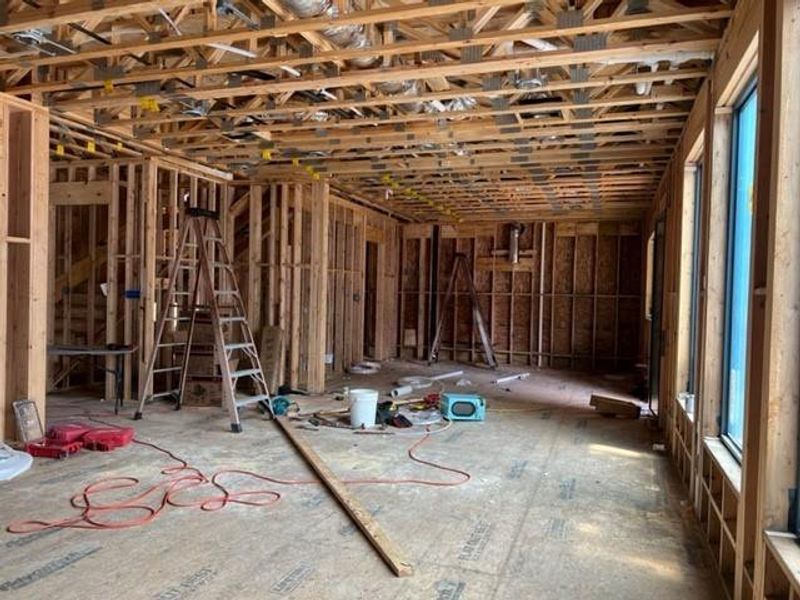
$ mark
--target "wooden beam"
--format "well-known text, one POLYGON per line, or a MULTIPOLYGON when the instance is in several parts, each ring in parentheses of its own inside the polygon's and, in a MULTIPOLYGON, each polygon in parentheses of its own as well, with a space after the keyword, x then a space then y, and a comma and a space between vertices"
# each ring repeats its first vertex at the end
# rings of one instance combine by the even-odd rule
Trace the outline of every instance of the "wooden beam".
POLYGON ((140 315, 139 374, 139 396, 152 394, 152 380, 144 390, 147 362, 153 349, 155 332, 156 308, 159 299, 156 284, 156 243, 158 208, 158 166, 155 160, 146 160, 143 167, 141 187, 141 200, 143 211, 144 223, 140 262, 140 315))
POLYGON ((760 364, 753 374, 759 378, 750 387, 749 402, 753 403, 757 417, 752 423, 759 428, 753 446, 747 449, 752 461, 757 464, 757 482, 754 598, 770 595, 765 575, 766 551, 763 529, 787 531, 792 510, 791 496, 798 493, 797 469, 798 409, 800 398, 800 374, 794 364, 800 352, 800 275, 793 266, 800 263, 800 173, 800 148, 793 130, 800 117, 800 2, 785 0, 763 4, 766 37, 759 35, 765 54, 774 58, 774 62, 763 65, 759 77, 767 80, 771 92, 758 99, 765 105, 760 112, 759 128, 769 126, 769 131, 763 135, 759 129, 759 165, 764 165, 766 173, 759 172, 758 180, 770 183, 759 186, 755 216, 757 225, 766 220, 767 237, 756 238, 756 254, 766 254, 765 288, 755 287, 753 301, 765 305, 763 330, 751 329, 751 336, 763 336, 762 353, 752 358, 760 364))
MULTIPOLYGON (((119 344, 118 335, 119 305, 120 292, 118 275, 119 271, 119 263, 118 259, 119 247, 120 219, 120 179, 120 167, 116 165, 111 167, 110 174, 110 202, 108 210, 107 228, 106 277, 107 292, 106 301, 106 344, 119 344)), ((105 378, 105 396, 107 400, 116 399, 115 377, 108 371, 105 378)), ((106 359, 106 369, 110 371, 114 369, 115 359, 109 355, 106 359)))
POLYGON ((330 196, 329 184, 325 182, 316 182, 311 185, 311 236, 308 242, 311 248, 310 283, 308 345, 307 351, 308 363, 308 390, 315 393, 322 393, 325 389, 325 345, 328 274, 328 232, 330 196))
POLYGON ((340 504, 395 575, 400 577, 413 575, 413 570, 411 564, 383 531, 375 519, 370 513, 333 472, 286 417, 277 417, 276 421, 289 440, 340 504))
POLYGON ((113 183, 110 180, 106 181, 68 182, 50 183, 50 203, 56 206, 78 206, 107 205, 111 202, 113 191, 113 183))
POLYGON ((249 210, 248 217, 249 221, 248 240, 248 276, 247 287, 248 297, 247 306, 249 323, 253 332, 259 332, 261 327, 261 320, 263 309, 261 304, 262 294, 262 271, 261 267, 262 255, 262 200, 263 188, 259 186, 251 186, 249 194, 249 210))
POLYGON ((150 13, 158 12, 159 9, 170 9, 178 6, 195 5, 203 4, 203 0, 116 0, 99 3, 93 0, 74 0, 68 3, 27 9, 9 13, 6 22, 0 25, 0 33, 5 34, 29 29, 44 28, 95 19, 101 19, 125 17, 135 14, 150 13))

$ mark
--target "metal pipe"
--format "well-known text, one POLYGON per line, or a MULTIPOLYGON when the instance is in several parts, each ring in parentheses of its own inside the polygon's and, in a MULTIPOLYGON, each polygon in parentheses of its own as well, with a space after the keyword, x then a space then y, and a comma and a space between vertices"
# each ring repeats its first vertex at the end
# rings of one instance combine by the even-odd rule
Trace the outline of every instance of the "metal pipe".
POLYGON ((509 254, 509 261, 513 264, 519 264, 519 240, 520 236, 524 230, 524 226, 520 224, 510 224, 510 231, 509 254))

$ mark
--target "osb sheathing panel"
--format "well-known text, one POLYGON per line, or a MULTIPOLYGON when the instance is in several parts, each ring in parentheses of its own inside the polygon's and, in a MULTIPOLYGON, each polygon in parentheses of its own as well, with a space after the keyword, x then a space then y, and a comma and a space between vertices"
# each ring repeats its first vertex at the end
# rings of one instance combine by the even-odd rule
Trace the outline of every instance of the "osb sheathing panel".
MULTIPOLYGON (((639 329, 636 325, 640 309, 641 240, 638 223, 550 222, 526 222, 519 240, 520 257, 517 264, 511 264, 508 257, 510 230, 508 224, 442 226, 437 269, 439 310, 444 312, 440 356, 445 359, 482 361, 481 348, 466 281, 458 279, 451 303, 444 307, 445 293, 456 253, 465 254, 498 359, 508 364, 584 369, 609 369, 630 367, 637 359, 639 329)), ((428 269, 431 238, 421 226, 407 226, 411 234, 403 238, 404 260, 400 296, 404 305, 402 327, 406 339, 401 341, 398 351, 401 356, 423 358, 427 351, 426 330, 420 329, 420 310, 427 311, 430 299, 427 287, 420 288, 419 281, 428 282, 427 274, 420 280, 420 269, 428 269)))

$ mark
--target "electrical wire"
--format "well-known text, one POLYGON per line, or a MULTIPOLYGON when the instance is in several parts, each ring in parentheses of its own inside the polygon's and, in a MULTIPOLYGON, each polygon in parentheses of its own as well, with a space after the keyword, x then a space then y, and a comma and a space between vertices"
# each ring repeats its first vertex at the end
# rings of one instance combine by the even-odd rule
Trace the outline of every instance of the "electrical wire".
MULTIPOLYGON (((169 506, 177 508, 196 508, 208 512, 221 510, 231 504, 259 507, 267 507, 280 501, 282 494, 273 490, 232 491, 220 481, 227 476, 236 475, 279 485, 310 485, 322 483, 317 479, 282 479, 242 469, 225 469, 214 472, 210 477, 173 452, 154 443, 134 438, 133 443, 157 451, 179 464, 162 468, 160 473, 168 478, 164 481, 150 486, 126 499, 103 503, 95 497, 101 494, 137 488, 141 482, 138 478, 127 476, 102 478, 88 485, 70 499, 71 506, 79 510, 79 515, 51 521, 37 519, 13 522, 6 527, 6 531, 13 534, 27 534, 49 529, 68 529, 118 530, 146 525, 154 520, 169 506), (179 498, 192 490, 197 490, 208 485, 216 487, 217 493, 189 500, 179 498), (147 503, 147 499, 156 499, 155 505, 147 503), (120 515, 125 515, 135 513, 131 517, 120 519, 120 515)), ((446 481, 412 478, 385 479, 379 478, 343 479, 343 483, 354 485, 392 485, 409 484, 438 487, 452 487, 464 484, 471 479, 471 475, 463 470, 443 465, 419 457, 414 453, 431 437, 430 430, 408 448, 406 454, 411 461, 459 476, 458 480, 446 481)), ((81 415, 92 421, 115 427, 119 426, 91 416, 81 415)))

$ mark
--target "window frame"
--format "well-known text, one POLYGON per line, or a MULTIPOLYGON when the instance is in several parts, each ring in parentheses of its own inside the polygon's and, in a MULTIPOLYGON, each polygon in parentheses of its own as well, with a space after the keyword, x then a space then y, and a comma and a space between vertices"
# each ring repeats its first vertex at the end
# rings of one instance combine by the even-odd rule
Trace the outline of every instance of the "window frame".
MULTIPOLYGON (((736 210, 737 178, 740 158, 738 150, 740 137, 739 114, 755 93, 756 110, 756 144, 758 139, 758 109, 759 105, 758 88, 758 79, 755 77, 743 88, 732 108, 733 117, 731 121, 731 149, 726 230, 727 234, 725 267, 726 271, 724 306, 724 317, 722 375, 722 389, 720 407, 720 439, 740 463, 743 457, 744 439, 741 444, 729 434, 730 383, 731 335, 733 280, 733 255, 735 240, 734 230, 736 222, 735 217, 736 210)), ((752 279, 752 265, 751 263, 747 291, 747 321, 745 335, 749 337, 749 329, 751 306, 750 290, 752 279)), ((748 373, 745 368, 745 380, 743 384, 745 395, 743 399, 743 423, 746 410, 748 373)), ((754 151, 754 186, 757 179, 757 147, 754 151)), ((749 255, 752 264, 753 249, 751 244, 749 255)))
POLYGON ((688 352, 688 370, 685 391, 691 394, 697 395, 699 368, 699 330, 700 308, 701 261, 702 211, 704 183, 704 164, 701 160, 694 164, 693 209, 692 238, 692 270, 690 282, 689 321, 688 352))

